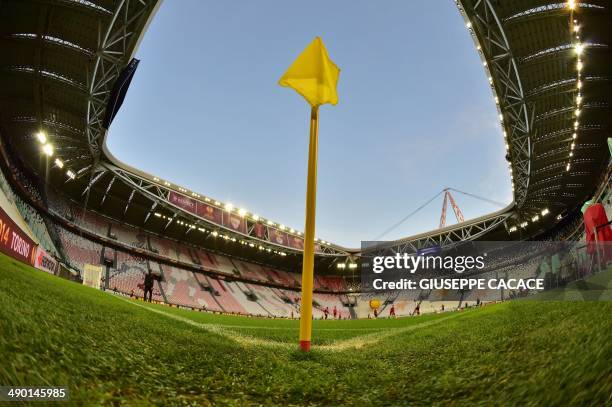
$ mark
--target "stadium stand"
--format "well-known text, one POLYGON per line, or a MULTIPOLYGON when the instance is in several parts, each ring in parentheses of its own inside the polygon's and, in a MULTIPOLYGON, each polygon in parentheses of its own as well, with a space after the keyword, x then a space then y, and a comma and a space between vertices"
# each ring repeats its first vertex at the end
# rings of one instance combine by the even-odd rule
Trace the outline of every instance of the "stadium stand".
POLYGON ((84 238, 69 231, 59 226, 57 229, 63 247, 63 251, 66 255, 65 262, 82 272, 85 264, 101 265, 102 245, 84 238))
MULTIPOLYGON (((46 251, 58 258, 59 254, 53 239, 47 229, 47 226, 42 217, 32 206, 25 202, 16 194, 13 191, 2 172, 0 172, 0 188, 2 192, 1 202, 2 206, 11 218, 36 242, 43 246, 46 251)), ((28 191, 35 190, 33 186, 29 186, 28 191)), ((41 197, 37 193, 36 196, 41 197)))
MULTIPOLYGON (((82 274, 85 264, 102 265, 106 266, 105 288, 125 295, 142 296, 144 276, 150 270, 157 278, 152 298, 159 302, 208 311, 271 317, 299 317, 301 274, 229 256, 156 234, 107 217, 89 209, 85 209, 48 187, 42 194, 33 183, 14 166, 10 174, 16 182, 25 184, 18 188, 26 195, 28 202, 14 192, 10 183, 4 176, 0 177, 0 186, 10 211, 11 203, 15 217, 23 223, 40 244, 82 274), (38 204, 43 208, 46 201, 49 215, 55 216, 59 222, 52 222, 45 218, 45 212, 32 206, 38 204)), ((449 299, 434 292, 424 292, 408 295, 404 293, 346 294, 352 292, 359 293, 360 289, 357 280, 331 275, 315 275, 314 318, 323 318, 326 307, 331 318, 334 307, 339 318, 366 318, 372 314, 368 301, 376 297, 382 304, 379 317, 389 317, 389 309, 393 304, 397 316, 413 315, 418 307, 420 313, 447 311, 480 303, 479 295, 492 296, 486 293, 464 293, 458 298, 449 299)), ((511 271, 513 275, 529 277, 546 274, 538 261, 520 263, 521 259, 531 257, 535 252, 507 251, 489 259, 497 274, 504 275, 511 271)), ((578 234, 584 243, 581 215, 577 211, 548 233, 545 240, 557 240, 578 234)), ((596 197, 610 211, 611 193, 609 183, 604 182, 596 197)), ((574 256, 586 264, 586 253, 578 247, 574 256)), ((513 292, 502 294, 500 300, 526 294, 513 292)), ((561 279, 576 278, 563 271, 556 275, 561 279)), ((580 266, 577 275, 586 275, 588 266, 580 266)), ((541 249, 535 243, 530 249, 536 252, 541 249)))

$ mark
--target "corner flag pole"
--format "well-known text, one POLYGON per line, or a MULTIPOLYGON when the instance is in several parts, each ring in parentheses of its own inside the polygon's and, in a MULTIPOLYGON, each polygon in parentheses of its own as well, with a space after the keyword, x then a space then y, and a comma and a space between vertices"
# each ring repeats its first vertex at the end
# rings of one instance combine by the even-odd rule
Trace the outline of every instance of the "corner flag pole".
POLYGON ((311 344, 312 324, 312 304, 314 272, 314 250, 315 228, 316 200, 317 170, 318 140, 318 119, 319 105, 314 105, 311 109, 308 167, 306 199, 306 214, 304 238, 302 277, 302 288, 300 322, 300 347, 302 351, 310 351, 311 344))
POLYGON ((330 58, 320 37, 316 37, 303 51, 279 80, 279 85, 292 88, 303 97, 311 106, 309 149, 306 200, 306 215, 304 235, 301 308, 300 313, 300 332, 299 336, 300 348, 304 351, 309 352, 311 345, 312 323, 312 306, 314 271, 314 251, 316 200, 318 137, 318 120, 319 106, 329 103, 335 106, 338 102, 337 86, 340 70, 330 58))

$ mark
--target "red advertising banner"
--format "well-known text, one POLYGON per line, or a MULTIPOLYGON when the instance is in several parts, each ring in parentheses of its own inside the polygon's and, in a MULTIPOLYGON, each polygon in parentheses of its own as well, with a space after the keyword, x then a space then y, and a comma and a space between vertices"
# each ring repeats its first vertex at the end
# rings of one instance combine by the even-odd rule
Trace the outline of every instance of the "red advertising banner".
POLYGON ((289 246, 295 249, 302 250, 303 250, 304 241, 303 240, 301 237, 290 235, 289 238, 289 246))
POLYGON ((238 231, 242 233, 246 233, 246 222, 244 218, 236 214, 228 212, 223 212, 223 224, 224 226, 233 230, 238 231))
MULTIPOLYGON (((215 207, 170 190, 168 198, 169 202, 184 210, 211 222, 245 234, 247 233, 247 223, 245 219, 234 213, 228 212, 216 207, 215 207)), ((284 231, 275 228, 269 227, 259 222, 253 224, 253 228, 250 235, 263 240, 267 240, 275 244, 284 246, 299 250, 303 250, 304 243, 302 237, 298 236, 290 235, 284 231)), ((322 247, 315 245, 315 251, 320 252, 322 247)))
POLYGON ((269 237, 269 241, 275 244, 286 246, 288 246, 288 237, 287 233, 274 228, 269 227, 268 229, 269 237))
POLYGON ((39 269, 54 275, 58 267, 58 262, 43 249, 42 247, 38 246, 35 255, 34 266, 39 269))
POLYGON ((13 221, 1 207, 0 209, 0 251, 16 259, 31 265, 34 265, 34 258, 36 251, 36 245, 13 221))
POLYGON ((204 203, 198 202, 197 205, 197 210, 196 214, 201 217, 207 220, 218 224, 222 224, 222 212, 220 209, 204 203))
POLYGON ((184 210, 197 215, 197 201, 183 195, 182 195, 170 190, 168 198, 169 202, 184 210))

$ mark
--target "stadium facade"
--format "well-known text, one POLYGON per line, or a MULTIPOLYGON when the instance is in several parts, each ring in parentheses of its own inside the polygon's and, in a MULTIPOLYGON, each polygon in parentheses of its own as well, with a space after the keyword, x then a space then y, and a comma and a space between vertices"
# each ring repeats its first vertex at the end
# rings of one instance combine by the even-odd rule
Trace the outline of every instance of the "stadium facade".
MULTIPOLYGON (((61 264, 81 275, 86 264, 104 265, 106 289, 141 296, 143 275, 149 271, 160 277, 153 294, 157 301, 220 312, 287 317, 298 313, 302 238, 301 232, 141 171, 117 160, 105 146, 106 135, 139 61, 133 58, 147 27, 159 7, 160 1, 96 0, 6 1, 0 3, 0 47, 2 56, 0 82, 1 189, 3 211, 43 253, 30 256, 61 264)), ((612 11, 608 1, 568 2, 465 0, 456 2, 488 78, 503 130, 507 160, 513 183, 514 201, 503 210, 451 226, 368 248, 366 253, 416 250, 473 240, 584 239, 580 208, 588 198, 604 202, 610 212, 610 154, 607 143, 612 123, 612 25, 612 11)), ((344 317, 364 317, 368 312, 367 302, 355 298, 361 249, 347 248, 325 241, 316 241, 315 315, 320 317, 323 308, 338 309, 344 317)), ((404 310, 398 301, 398 315, 404 310)))

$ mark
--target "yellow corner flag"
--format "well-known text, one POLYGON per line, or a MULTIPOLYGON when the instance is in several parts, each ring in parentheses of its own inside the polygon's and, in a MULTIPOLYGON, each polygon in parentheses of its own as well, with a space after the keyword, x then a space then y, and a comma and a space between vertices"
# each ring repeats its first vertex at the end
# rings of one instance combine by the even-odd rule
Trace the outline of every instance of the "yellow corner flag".
POLYGON ((311 106, 319 106, 326 103, 330 103, 335 106, 338 103, 337 86, 340 70, 329 57, 324 44, 320 37, 316 37, 296 59, 279 81, 279 85, 292 88, 306 99, 311 106))
POLYGON ((338 100, 336 88, 340 71, 329 57, 321 39, 318 37, 302 52, 279 81, 279 85, 291 87, 306 99, 311 106, 310 129, 306 202, 306 216, 305 223, 302 274, 302 291, 300 313, 300 332, 299 336, 300 348, 306 352, 310 350, 312 329, 312 307, 314 268, 314 251, 317 171, 318 139, 318 118, 319 106, 326 103, 337 104, 338 100))

